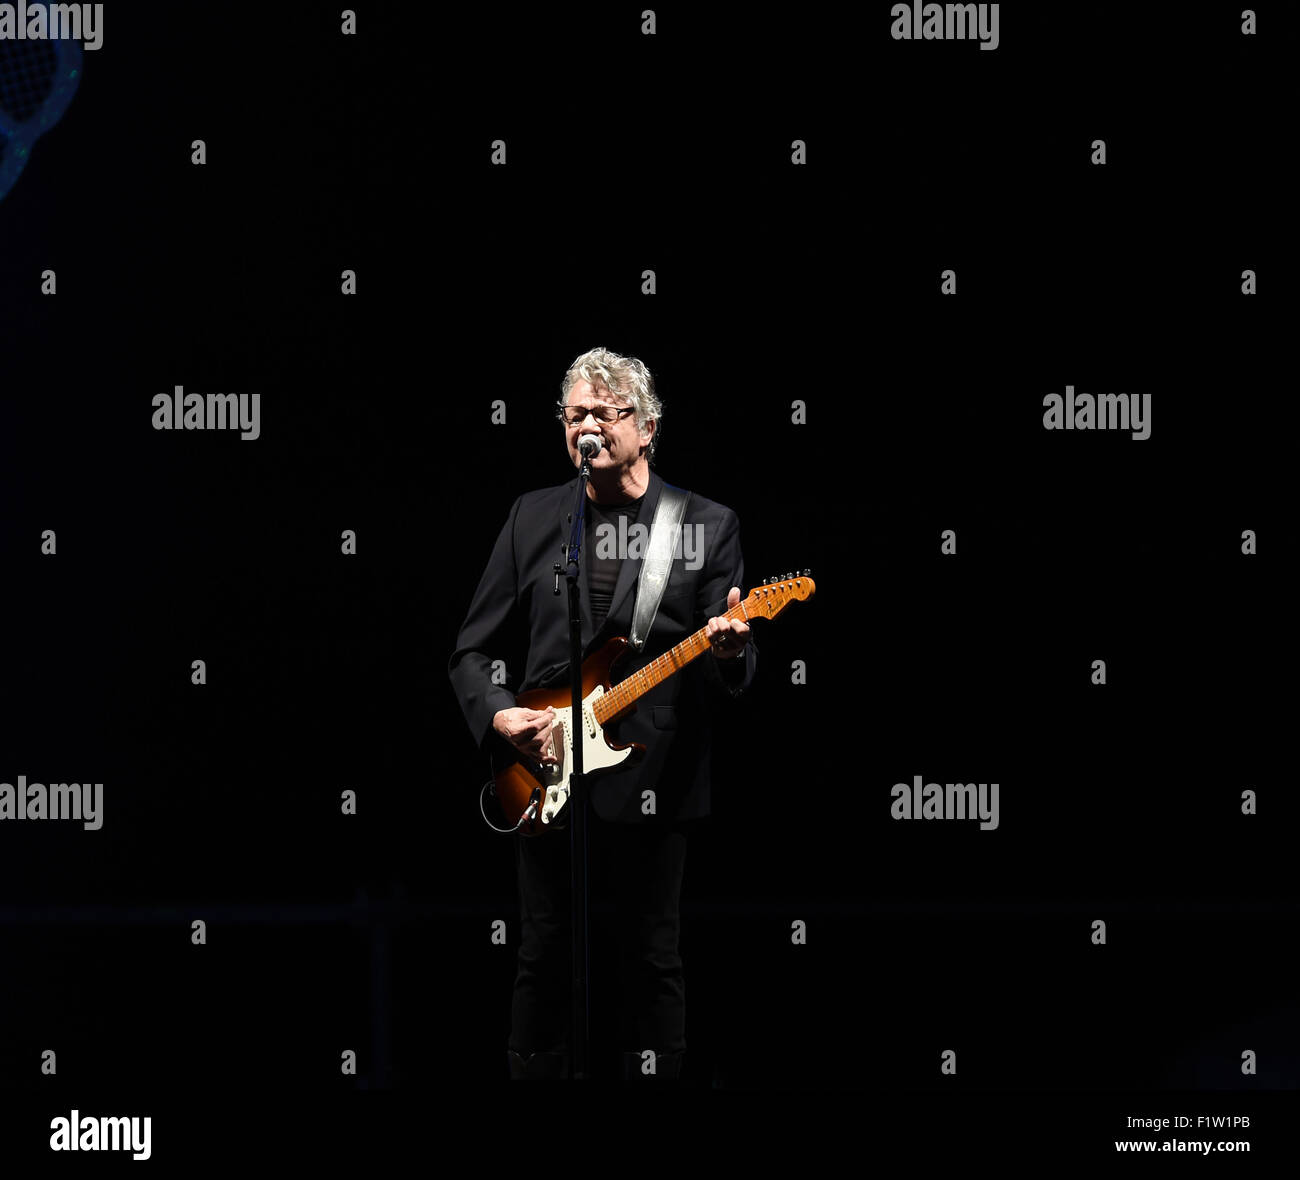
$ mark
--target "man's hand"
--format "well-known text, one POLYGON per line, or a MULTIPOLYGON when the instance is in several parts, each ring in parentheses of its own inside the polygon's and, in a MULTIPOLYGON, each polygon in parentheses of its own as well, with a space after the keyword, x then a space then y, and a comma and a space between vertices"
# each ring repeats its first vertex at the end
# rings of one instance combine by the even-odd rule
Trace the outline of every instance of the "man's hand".
MULTIPOLYGON (((731 659, 741 654, 750 638, 750 626, 743 620, 720 615, 709 619, 707 626, 707 638, 711 645, 715 656, 721 659, 731 659)), ((740 602, 741 592, 738 587, 732 587, 728 594, 727 603, 728 610, 734 607, 740 602)))
POLYGON ((499 710, 493 717, 493 729, 520 752, 536 762, 544 764, 558 763, 553 742, 553 733, 556 717, 553 707, 540 711, 521 707, 499 710))

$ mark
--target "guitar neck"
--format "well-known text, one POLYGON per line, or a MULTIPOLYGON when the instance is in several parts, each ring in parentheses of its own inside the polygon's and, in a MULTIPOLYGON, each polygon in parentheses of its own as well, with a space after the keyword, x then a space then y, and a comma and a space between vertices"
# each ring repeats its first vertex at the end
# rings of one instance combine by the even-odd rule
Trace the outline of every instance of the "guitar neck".
MULTIPOLYGON (((641 696, 672 676, 710 648, 705 626, 612 688, 596 701, 593 710, 596 718, 602 725, 631 707, 641 696)), ((749 616, 746 610, 746 599, 724 612, 723 618, 748 620, 749 616)))

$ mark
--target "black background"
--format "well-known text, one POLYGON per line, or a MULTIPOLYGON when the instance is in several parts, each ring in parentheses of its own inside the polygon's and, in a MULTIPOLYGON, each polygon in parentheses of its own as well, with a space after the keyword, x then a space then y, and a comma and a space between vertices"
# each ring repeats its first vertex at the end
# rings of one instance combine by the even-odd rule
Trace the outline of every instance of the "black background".
MULTIPOLYGON (((760 678, 726 721, 711 823, 689 853, 683 909, 688 998, 687 1092, 873 1091, 874 1111, 982 1109, 1005 1151, 1030 1093, 1111 1095, 1069 1134, 1107 1153, 1136 1091, 1300 1089, 1294 802, 1284 755, 1294 649, 1283 572, 1294 560, 1287 283, 1283 12, 1259 4, 1261 35, 1240 35, 1240 6, 1001 5, 1001 47, 892 41, 888 6, 657 7, 658 35, 640 35, 641 6, 442 9, 358 4, 360 36, 341 38, 336 5, 109 5, 78 95, 0 208, 0 565, 6 621, 0 677, 0 781, 103 781, 105 823, 0 825, 0 1087, 57 1114, 74 1102, 120 1114, 216 1087, 255 1119, 272 1092, 332 1105, 336 1130, 362 1119, 353 1090, 501 1101, 518 919, 511 846, 478 817, 479 764, 444 670, 473 587, 514 497, 571 475, 552 408, 567 364, 597 344, 647 361, 665 403, 658 472, 739 512, 749 582, 809 566, 818 594, 757 632, 760 678), (893 821, 889 788, 914 777, 1000 783, 1000 827, 893 821), (179 383, 189 392, 261 393, 261 436, 153 430, 151 398, 179 383), (1076 391, 1151 393, 1152 436, 1043 430, 1043 396, 1076 391), (358 1051, 358 1077, 339 1075, 342 1049, 358 1051), (41 530, 57 530, 58 556, 40 555, 41 530), (1245 268, 1259 272, 1260 296, 1240 294, 1245 268), (343 789, 358 791, 359 815, 339 814, 343 789), (340 555, 341 530, 357 530, 357 557, 340 555), (208 921, 208 946, 190 945, 193 919, 208 921), (343 269, 357 271, 358 296, 338 293, 343 269)), ((592 1045, 606 1070, 617 995, 596 848, 592 1045)), ((176 1157, 196 1144, 154 1120, 176 1157)), ((34 1115, 10 1139, 44 1142, 34 1115)))

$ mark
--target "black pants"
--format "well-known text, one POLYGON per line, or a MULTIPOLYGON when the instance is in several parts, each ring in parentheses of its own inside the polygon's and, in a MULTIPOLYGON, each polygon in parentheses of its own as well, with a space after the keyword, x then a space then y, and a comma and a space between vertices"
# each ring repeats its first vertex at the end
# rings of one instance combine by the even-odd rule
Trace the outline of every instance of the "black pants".
MULTIPOLYGON (((688 833, 696 820, 679 823, 609 824, 592 817, 588 824, 589 871, 588 892, 592 912, 603 898, 614 901, 619 942, 622 1011, 619 1025, 622 1050, 673 1052, 685 1050, 684 977, 679 948, 681 887, 688 833)), ((522 931, 513 1001, 509 1047, 522 1055, 570 1047, 572 959, 570 833, 566 830, 535 837, 516 836, 522 931)), ((595 958, 589 943, 588 961, 595 958)))

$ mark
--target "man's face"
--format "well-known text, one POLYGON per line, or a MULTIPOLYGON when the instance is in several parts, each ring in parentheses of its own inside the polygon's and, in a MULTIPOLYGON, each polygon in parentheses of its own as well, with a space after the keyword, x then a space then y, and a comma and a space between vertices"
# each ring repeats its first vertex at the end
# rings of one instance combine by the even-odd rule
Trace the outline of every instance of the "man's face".
MULTIPOLYGON (((601 422, 591 413, 578 423, 564 427, 571 460, 576 468, 582 464, 577 444, 584 435, 594 435, 602 438, 604 446, 592 463, 592 471, 630 470, 640 458, 642 447, 648 445, 654 429, 654 422, 647 422, 645 430, 638 430, 633 410, 612 422, 601 422)), ((612 395, 602 384, 595 387, 580 378, 571 388, 566 405, 571 409, 604 405, 629 410, 632 404, 622 397, 612 395)))

